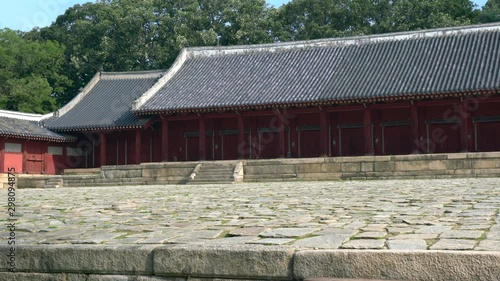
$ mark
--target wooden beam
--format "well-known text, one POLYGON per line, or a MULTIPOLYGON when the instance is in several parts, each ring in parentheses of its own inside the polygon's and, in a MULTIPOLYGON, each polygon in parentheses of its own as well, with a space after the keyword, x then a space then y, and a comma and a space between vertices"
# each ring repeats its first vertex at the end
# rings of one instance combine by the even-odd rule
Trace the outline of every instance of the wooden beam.
POLYGON ((202 160, 206 160, 206 126, 204 118, 200 117, 199 117, 198 121, 199 125, 199 159, 202 160))
POLYGON ((205 114, 202 116, 206 119, 214 119, 231 118, 237 118, 238 114, 229 112, 224 112, 226 113, 217 113, 205 114))
POLYGON ((107 159, 106 160, 107 148, 107 137, 105 132, 101 132, 100 135, 100 165, 101 167, 105 165, 106 165, 107 159))
POLYGON ((169 121, 180 121, 191 120, 195 120, 199 118, 199 116, 194 114, 189 115, 173 116, 164 116, 164 120, 167 119, 169 121))
POLYGON ((168 161, 169 157, 168 153, 169 147, 169 140, 168 142, 169 134, 169 124, 167 119, 163 119, 162 121, 161 132, 161 160, 164 161, 168 161))
POLYGON ((323 108, 324 111, 329 112, 333 112, 352 111, 363 111, 365 108, 361 105, 347 105, 343 106, 327 107, 323 108))
POLYGON ((276 115, 274 111, 270 110, 261 111, 252 111, 242 112, 241 114, 245 117, 265 116, 276 115))
POLYGON ((288 109, 285 111, 289 114, 295 115, 300 114, 316 114, 320 112, 321 111, 318 107, 315 107, 311 108, 302 108, 292 109, 288 109))
POLYGON ((140 164, 141 162, 142 143, 142 129, 137 129, 135 133, 135 143, 134 156, 135 164, 140 164))
POLYGON ((419 101, 415 103, 417 107, 418 106, 420 107, 423 106, 450 106, 455 104, 460 103, 460 99, 454 98, 451 99, 437 100, 433 100, 419 101))
POLYGON ((398 102, 396 103, 385 103, 369 105, 368 107, 371 109, 388 109, 403 108, 407 108, 411 106, 412 105, 408 102, 398 102))

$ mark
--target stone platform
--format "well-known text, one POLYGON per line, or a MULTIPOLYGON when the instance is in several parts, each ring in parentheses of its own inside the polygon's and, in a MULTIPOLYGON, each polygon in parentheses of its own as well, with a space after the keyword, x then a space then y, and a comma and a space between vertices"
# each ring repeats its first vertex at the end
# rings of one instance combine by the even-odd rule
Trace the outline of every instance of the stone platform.
MULTIPOLYGON (((187 185, 134 186, 43 189, 17 189, 16 203, 19 219, 16 223, 16 245, 18 249, 18 271, 33 272, 25 275, 27 279, 12 279, 12 274, 0 273, 0 280, 173 280, 163 278, 177 277, 297 280, 312 277, 340 277, 406 280, 499 280, 500 276, 500 178, 471 178, 470 179, 260 183, 246 183, 234 185, 187 185)), ((4 238, 9 235, 5 226, 0 233, 4 238)), ((7 190, 1 190, 2 197, 7 198, 7 190)), ((0 251, 7 252, 7 241, 0 251)), ((0 268, 6 269, 3 261, 0 268)))

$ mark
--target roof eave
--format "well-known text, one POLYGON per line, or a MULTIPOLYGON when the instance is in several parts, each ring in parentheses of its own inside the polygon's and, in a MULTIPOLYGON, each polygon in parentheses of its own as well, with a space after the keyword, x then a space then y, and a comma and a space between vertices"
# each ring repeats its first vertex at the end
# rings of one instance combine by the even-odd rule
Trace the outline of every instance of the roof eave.
POLYGON ((290 103, 275 103, 255 105, 247 105, 220 107, 198 108, 175 109, 165 110, 160 109, 156 110, 142 110, 136 111, 136 115, 162 115, 185 114, 207 113, 231 111, 242 111, 259 110, 277 108, 302 107, 328 106, 335 105, 360 104, 366 103, 389 102, 430 99, 440 99, 450 97, 459 97, 485 95, 492 95, 500 93, 500 89, 485 89, 483 90, 452 92, 436 93, 428 94, 417 94, 371 98, 346 99, 342 100, 309 101, 290 103))

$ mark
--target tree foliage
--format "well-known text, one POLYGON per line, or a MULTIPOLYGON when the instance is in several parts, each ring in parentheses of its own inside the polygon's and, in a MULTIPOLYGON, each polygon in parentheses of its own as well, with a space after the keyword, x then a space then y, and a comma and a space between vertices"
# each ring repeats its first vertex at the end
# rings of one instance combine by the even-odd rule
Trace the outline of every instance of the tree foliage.
POLYGON ((65 48, 58 43, 51 41, 38 42, 25 39, 20 33, 7 29, 0 30, 0 107, 4 109, 36 113, 45 113, 54 110, 56 105, 54 97, 59 93, 63 93, 67 87, 71 84, 70 80, 65 76, 63 67, 64 57, 63 52, 65 48))
POLYGON ((488 0, 482 10, 480 17, 480 21, 484 23, 495 22, 499 22, 500 20, 500 0, 488 0))
POLYGON ((279 8, 270 7, 265 0, 98 0, 97 2, 74 6, 66 10, 51 26, 26 33, 3 32, 2 37, 9 36, 13 38, 0 43, 0 107, 35 112, 46 112, 69 101, 99 70, 110 71, 125 71, 169 68, 182 48, 194 46, 206 46, 269 43, 282 41, 303 40, 413 30, 487 22, 499 21, 500 0, 489 0, 481 12, 469 0, 293 0, 279 8), (26 92, 32 92, 34 99, 26 99, 26 92), (14 41, 21 47, 13 47, 14 41))

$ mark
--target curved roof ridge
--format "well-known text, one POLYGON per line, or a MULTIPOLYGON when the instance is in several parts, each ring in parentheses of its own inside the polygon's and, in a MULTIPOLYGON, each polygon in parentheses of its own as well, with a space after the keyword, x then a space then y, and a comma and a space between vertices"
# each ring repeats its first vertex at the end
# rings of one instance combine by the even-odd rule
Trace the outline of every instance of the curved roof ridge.
POLYGON ((367 100, 378 102, 388 99, 403 99, 424 97, 433 94, 448 94, 459 95, 475 92, 497 92, 500 84, 498 78, 500 23, 387 34, 273 44, 243 46, 187 48, 182 50, 175 63, 156 85, 135 101, 133 109, 137 115, 154 114, 168 114, 176 112, 222 111, 246 108, 289 106, 304 106, 310 104, 329 104, 367 100))
MULTIPOLYGON (((81 91, 79 94, 77 94, 74 98, 61 108, 53 113, 51 117, 58 117, 63 115, 69 111, 77 105, 91 90, 100 80, 101 78, 101 72, 97 72, 94 76, 85 86, 81 91)), ((46 115, 44 119, 50 118, 51 116, 46 115)))
POLYGON ((162 88, 177 72, 182 66, 188 57, 188 49, 184 47, 181 51, 174 62, 171 66, 165 73, 165 75, 158 80, 154 85, 133 102, 132 111, 138 111, 142 105, 147 102, 150 98, 154 96, 156 92, 162 88))
POLYGON ((138 71, 116 72, 101 72, 101 79, 132 79, 137 78, 141 79, 148 78, 156 78, 161 76, 168 70, 156 70, 138 71))
POLYGON ((316 47, 341 46, 352 45, 359 45, 387 41, 393 41, 409 39, 416 39, 436 37, 459 34, 463 34, 482 31, 496 30, 500 30, 500 22, 486 24, 430 29, 389 33, 342 37, 328 38, 309 40, 273 43, 246 45, 220 46, 189 47, 184 49, 188 52, 188 57, 197 57, 223 55, 260 51, 266 51, 270 52, 291 49, 298 49, 316 47))
POLYGON ((31 121, 40 121, 43 117, 43 115, 41 114, 37 114, 20 112, 7 110, 0 110, 0 117, 4 117, 8 118, 24 120, 31 121))

